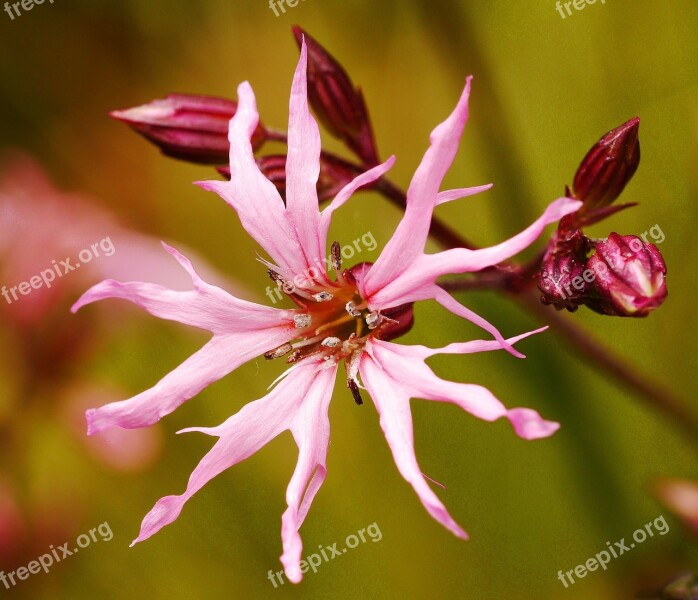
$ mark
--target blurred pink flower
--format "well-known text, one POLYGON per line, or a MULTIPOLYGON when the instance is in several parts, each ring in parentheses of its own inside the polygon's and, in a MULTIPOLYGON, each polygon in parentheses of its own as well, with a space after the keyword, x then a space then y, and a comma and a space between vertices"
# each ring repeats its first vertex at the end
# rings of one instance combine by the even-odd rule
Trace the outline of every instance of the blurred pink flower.
POLYGON ((123 396, 118 391, 84 383, 80 383, 66 390, 63 403, 68 426, 75 438, 84 443, 91 455, 97 460, 115 470, 125 472, 135 472, 147 469, 160 457, 163 442, 161 429, 157 427, 135 430, 117 428, 104 432, 103 436, 84 438, 84 415, 86 410, 95 404, 112 402, 123 396))
MULTIPOLYGON (((59 191, 38 164, 26 155, 16 152, 0 154, 0 325, 15 338, 7 342, 19 350, 25 379, 38 382, 64 375, 64 367, 73 364, 91 341, 98 339, 95 332, 71 319, 68 309, 84 288, 106 277, 125 279, 149 279, 176 289, 186 289, 190 280, 177 266, 164 259, 160 244, 156 239, 124 227, 113 214, 85 195, 59 191)), ((100 311, 102 327, 110 327, 115 323, 113 311, 100 311)), ((232 285, 202 261, 202 269, 215 281, 232 285)))
POLYGON ((548 224, 577 209, 581 203, 563 197, 552 203, 538 220, 521 233, 496 246, 479 250, 455 249, 431 255, 423 253, 433 212, 436 205, 480 192, 490 186, 439 192, 442 181, 455 157, 468 114, 469 80, 453 113, 433 131, 430 145, 408 189, 406 212, 395 233, 375 263, 342 270, 338 242, 332 245, 331 265, 337 278, 328 277, 324 259, 331 216, 357 189, 378 179, 394 164, 393 158, 361 175, 343 188, 325 210, 319 213, 316 186, 319 172, 320 142, 318 126, 308 110, 306 70, 307 50, 304 43, 291 90, 285 203, 254 161, 250 139, 259 124, 255 98, 248 82, 238 86, 239 109, 229 123, 231 181, 205 181, 200 186, 216 192, 235 209, 247 231, 271 257, 270 274, 299 306, 293 310, 279 310, 243 301, 204 281, 184 256, 170 246, 164 246, 192 279, 193 289, 182 293, 149 283, 104 281, 86 292, 72 310, 105 298, 125 298, 154 315, 212 332, 209 343, 151 388, 132 398, 87 411, 89 435, 114 426, 133 428, 151 426, 212 383, 255 356, 277 358, 288 354, 292 366, 268 395, 247 405, 217 428, 186 428, 220 438, 192 473, 185 493, 162 498, 144 519, 137 543, 149 537, 178 517, 186 501, 215 475, 250 456, 286 429, 291 431, 299 448, 299 459, 286 494, 288 507, 282 518, 283 564, 289 580, 300 582, 301 539, 298 531, 325 476, 329 434, 328 409, 339 361, 346 363, 347 383, 357 403, 361 403, 359 375, 372 398, 400 473, 413 487, 429 514, 458 537, 467 537, 425 481, 415 457, 410 406, 411 397, 453 403, 487 422, 505 417, 524 440, 550 436, 560 425, 542 419, 535 410, 523 408, 507 409, 485 387, 451 382, 439 379, 423 361, 438 353, 466 354, 503 348, 520 357, 511 345, 534 331, 506 341, 495 327, 456 301, 435 283, 440 275, 476 271, 495 265, 526 248, 548 224), (409 329, 412 319, 411 302, 432 298, 450 311, 477 324, 493 335, 496 340, 456 343, 440 349, 397 345, 387 341, 409 329))
POLYGON ((693 533, 698 535, 698 482, 694 481, 674 478, 662 478, 656 486, 656 494, 662 503, 673 513, 680 518, 693 533))
MULTIPOLYGON (((0 319, 19 327, 34 327, 64 308, 63 302, 72 300, 86 286, 108 277, 151 280, 176 288, 189 286, 188 277, 170 261, 164 259, 157 239, 126 228, 107 210, 85 195, 58 190, 35 160, 23 154, 16 153, 5 156, 0 165, 0 286, 6 286, 6 295, 0 296, 0 319), (53 270, 55 279, 24 295, 14 291, 17 301, 8 290, 39 275, 43 270, 53 270), (93 255, 90 260, 64 274, 66 267, 60 263, 69 257, 70 267, 74 268, 83 249, 93 255), (57 267, 61 276, 55 275, 57 267)), ((223 281, 221 277, 205 267, 214 278, 223 281)))

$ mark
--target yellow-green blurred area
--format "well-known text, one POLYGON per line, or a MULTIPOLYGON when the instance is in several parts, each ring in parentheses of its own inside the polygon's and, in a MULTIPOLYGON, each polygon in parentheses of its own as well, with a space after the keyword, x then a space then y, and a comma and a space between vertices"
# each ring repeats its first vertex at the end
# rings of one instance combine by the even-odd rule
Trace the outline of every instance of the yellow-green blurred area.
MULTIPOLYGON (((23 149, 39 160, 61 189, 89 194, 131 228, 193 249, 243 289, 248 299, 263 302, 269 282, 255 246, 228 205, 191 182, 217 176, 211 168, 170 160, 106 113, 180 91, 233 97, 239 81, 251 81, 264 124, 286 128, 289 88, 298 53, 290 26, 300 24, 339 59, 365 92, 381 154, 398 156, 391 178, 405 188, 428 143, 429 132, 453 109, 467 74, 474 74, 470 118, 457 160, 443 189, 495 182, 493 191, 438 208, 437 214, 477 244, 497 243, 527 226, 570 183, 580 159, 603 133, 638 114, 643 162, 620 200, 641 205, 592 228, 590 235, 639 234, 658 224, 666 238, 659 247, 668 265, 669 299, 648 319, 611 319, 582 309, 570 317, 636 367, 696 406, 696 205, 698 186, 698 7, 694 0, 606 0, 561 18, 553 0, 508 1, 498 0, 304 0, 277 18, 264 0, 54 0, 12 19, 0 12, 0 146, 23 149)), ((14 397, 17 355, 12 337, 0 332, 0 413, 8 411, 24 443, 0 454, 2 472, 28 496, 44 495, 49 522, 65 520, 65 506, 74 508, 74 524, 50 543, 59 546, 107 520, 115 534, 8 590, 0 584, 0 597, 58 599, 403 598, 619 600, 652 590, 684 572, 698 569, 696 541, 652 494, 658 477, 698 478, 698 463, 686 438, 671 421, 579 359, 551 330, 522 343, 523 362, 503 352, 434 358, 429 363, 444 378, 487 386, 508 406, 528 406, 563 424, 555 437, 535 442, 519 440, 505 422, 484 423, 446 404, 413 400, 417 454, 424 473, 447 487, 434 489, 472 538, 461 542, 431 519, 396 468, 370 401, 358 407, 340 380, 330 410, 332 429, 327 478, 302 528, 305 557, 376 522, 382 534, 307 573, 301 585, 274 587, 266 573, 281 570, 280 518, 298 450, 288 432, 191 498, 177 521, 146 542, 129 549, 144 516, 160 496, 183 493, 191 471, 213 440, 200 434, 174 435, 184 427, 217 425, 249 401, 261 397, 284 365, 255 360, 208 388, 158 425, 165 444, 159 458, 136 473, 118 473, 96 460, 54 417, 52 405, 72 379, 133 395, 151 386, 206 341, 202 334, 133 309, 73 366, 41 392, 43 401, 14 397), (663 514, 670 532, 652 537, 566 589, 556 573, 570 570, 663 514), (52 499, 63 508, 51 514, 52 499)), ((370 231, 382 247, 397 225, 400 212, 375 193, 361 193, 338 212, 330 236, 345 244, 370 231)), ((485 333, 428 302, 416 309, 416 326, 402 341, 436 346, 486 337, 485 333)), ((488 293, 459 293, 456 297, 511 336, 541 325, 508 300, 488 293)), ((96 307, 65 318, 84 328, 96 307)), ((325 148, 347 154, 323 131, 325 148)), ((0 565, 6 573, 26 563, 0 565)))

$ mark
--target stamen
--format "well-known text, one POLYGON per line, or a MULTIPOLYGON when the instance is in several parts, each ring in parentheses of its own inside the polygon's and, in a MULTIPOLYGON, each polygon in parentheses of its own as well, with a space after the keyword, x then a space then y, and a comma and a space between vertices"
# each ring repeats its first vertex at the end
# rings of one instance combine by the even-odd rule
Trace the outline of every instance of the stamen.
POLYGON ((321 345, 329 348, 333 348, 339 345, 341 342, 340 338, 334 337, 326 337, 321 343, 321 345))
POLYGON ((299 358, 301 354, 300 350, 294 350, 291 355, 287 358, 286 363, 291 364, 296 362, 299 358))
POLYGON ((319 327, 315 330, 315 334, 319 334, 322 332, 332 328, 338 325, 351 321, 354 318, 349 315, 345 315, 335 320, 325 324, 319 327))
POLYGON ((314 299, 313 295, 302 289, 294 286, 292 286, 293 292, 292 290, 291 295, 294 295, 302 298, 308 300, 314 300, 314 299))
POLYGON ((281 291, 290 296, 295 296, 309 300, 314 300, 313 296, 309 293, 301 289, 289 282, 279 273, 271 269, 268 269, 267 273, 281 291))
POLYGON ((335 241, 331 245, 331 263, 332 267, 337 273, 339 277, 341 271, 342 265, 341 250, 339 242, 335 241))
POLYGON ((349 353, 353 351, 356 347, 356 341, 358 337, 356 333, 351 333, 348 339, 342 343, 342 351, 345 353, 349 353))
POLYGON ((267 272, 268 276, 274 281, 274 283, 280 284, 280 287, 284 285, 286 282, 284 278, 277 272, 271 269, 270 268, 267 272))
POLYGON ((301 349, 296 349, 289 357, 286 362, 289 363, 294 363, 300 360, 314 355, 320 354, 324 354, 329 351, 325 348, 318 345, 312 346, 307 346, 301 349))
POLYGON ((312 337, 304 339, 300 341, 292 343, 292 348, 296 349, 317 343, 322 341, 324 337, 323 335, 317 335, 312 337))
POLYGON ((351 378, 347 378, 347 385, 352 394, 353 398, 357 405, 363 405, 363 400, 361 395, 360 390, 355 380, 351 378))
POLYGON ((267 360, 271 360, 279 358, 289 353, 293 348, 290 343, 286 343, 282 345, 271 351, 269 351, 264 354, 264 358, 267 360))
POLYGON ((352 285, 355 286, 357 282, 355 277, 351 271, 347 269, 345 269, 342 273, 344 278, 352 285))
POLYGON ((293 316, 294 324, 295 328, 300 329, 308 327, 312 323, 312 319, 311 315, 303 313, 298 313, 293 316))
POLYGON ((345 362, 346 373, 347 375, 347 379, 351 379, 356 380, 359 368, 359 364, 363 353, 360 351, 354 351, 350 357, 345 362))
POLYGON ((350 315, 354 317, 358 317, 361 316, 361 311, 357 309, 356 305, 353 301, 349 301, 345 306, 346 310, 350 315))
POLYGON ((381 322, 383 318, 378 312, 372 312, 365 316, 365 320, 369 329, 372 330, 376 328, 381 322))
POLYGON ((323 291, 312 295, 312 297, 315 301, 320 302, 326 302, 332 300, 334 296, 330 293, 326 291, 323 291))

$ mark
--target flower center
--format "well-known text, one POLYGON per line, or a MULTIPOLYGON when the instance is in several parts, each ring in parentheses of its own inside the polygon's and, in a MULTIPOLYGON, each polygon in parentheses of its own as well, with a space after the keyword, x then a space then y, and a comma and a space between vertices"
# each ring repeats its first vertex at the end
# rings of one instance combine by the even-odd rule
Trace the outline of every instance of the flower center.
POLYGON ((329 367, 344 361, 347 373, 347 384, 357 404, 362 404, 357 378, 358 363, 366 343, 371 338, 392 339, 407 332, 413 324, 412 303, 382 311, 372 311, 359 293, 355 273, 367 266, 365 262, 343 271, 339 243, 335 241, 332 245, 331 265, 335 273, 335 281, 329 280, 321 284, 313 280, 308 286, 301 289, 289 284, 276 271, 269 271, 270 276, 299 308, 294 316, 294 322, 299 335, 296 340, 282 345, 264 355, 269 360, 287 356, 286 362, 292 364, 310 356, 315 356, 329 367))

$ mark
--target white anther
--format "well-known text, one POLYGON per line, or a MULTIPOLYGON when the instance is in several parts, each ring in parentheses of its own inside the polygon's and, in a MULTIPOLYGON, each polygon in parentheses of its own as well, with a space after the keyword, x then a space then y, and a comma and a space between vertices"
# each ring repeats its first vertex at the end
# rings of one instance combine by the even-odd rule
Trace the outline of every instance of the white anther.
POLYGON ((380 323, 383 317, 379 313, 375 312, 370 312, 365 318, 365 320, 369 329, 375 329, 380 323))
POLYGON ((264 357, 268 360, 279 358, 289 353, 293 349, 291 343, 287 343, 280 346, 275 349, 264 354, 264 357))
POLYGON ((312 296, 315 301, 320 302, 325 302, 329 301, 333 299, 333 295, 331 293, 324 291, 317 293, 312 296))
POLYGON ((358 317, 361 316, 361 311, 357 310, 356 305, 353 301, 349 301, 345 306, 346 310, 350 315, 354 317, 358 317))
POLYGON ((310 326, 312 319, 311 315, 302 313, 300 314, 295 314, 293 318, 295 328, 300 329, 310 326))

